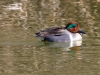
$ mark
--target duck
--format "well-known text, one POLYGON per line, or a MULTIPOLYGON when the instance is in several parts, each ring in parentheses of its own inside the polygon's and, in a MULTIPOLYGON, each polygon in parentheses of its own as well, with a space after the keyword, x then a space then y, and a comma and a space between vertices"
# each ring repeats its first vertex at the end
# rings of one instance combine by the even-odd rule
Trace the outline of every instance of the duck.
POLYGON ((67 25, 66 23, 64 27, 56 27, 48 28, 44 30, 40 30, 40 31, 35 33, 35 36, 39 38, 43 41, 54 42, 66 42, 75 41, 82 40, 82 34, 86 34, 84 31, 80 30, 80 27, 78 23, 74 21, 70 21, 72 22, 68 22, 67 25))

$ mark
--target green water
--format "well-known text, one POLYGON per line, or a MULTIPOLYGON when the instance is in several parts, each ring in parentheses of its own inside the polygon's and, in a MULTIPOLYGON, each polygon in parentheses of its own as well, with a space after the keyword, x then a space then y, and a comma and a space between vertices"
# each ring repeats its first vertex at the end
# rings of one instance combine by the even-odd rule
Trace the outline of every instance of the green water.
POLYGON ((100 23, 100 10, 100 1, 98 0, 48 0, 1 0, 0 3, 1 4, 0 9, 0 60, 0 75, 100 75, 100 39, 100 31, 99 33, 100 23), (73 20, 79 23, 81 29, 87 33, 86 35, 82 35, 83 39, 83 40, 79 42, 80 44, 76 42, 72 43, 68 42, 69 43, 54 43, 42 42, 33 35, 33 34, 39 30, 42 30, 46 28, 58 26, 63 26, 70 21, 74 21, 73 20))

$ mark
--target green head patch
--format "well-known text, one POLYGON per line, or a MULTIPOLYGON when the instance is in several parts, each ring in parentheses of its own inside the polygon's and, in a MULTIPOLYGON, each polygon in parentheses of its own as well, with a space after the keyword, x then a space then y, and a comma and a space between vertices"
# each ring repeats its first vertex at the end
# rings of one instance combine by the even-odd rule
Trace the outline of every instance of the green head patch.
POLYGON ((66 29, 74 28, 76 25, 77 24, 70 24, 66 26, 66 29))

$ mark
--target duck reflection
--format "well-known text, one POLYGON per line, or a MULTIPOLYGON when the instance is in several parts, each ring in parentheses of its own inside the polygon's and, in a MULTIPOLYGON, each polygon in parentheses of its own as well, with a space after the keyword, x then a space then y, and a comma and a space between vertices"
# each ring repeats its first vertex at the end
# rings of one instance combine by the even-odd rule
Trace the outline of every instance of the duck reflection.
POLYGON ((76 49, 74 50, 79 50, 81 45, 82 45, 82 41, 73 41, 69 42, 44 42, 44 44, 48 47, 63 48, 67 50, 71 50, 76 49))

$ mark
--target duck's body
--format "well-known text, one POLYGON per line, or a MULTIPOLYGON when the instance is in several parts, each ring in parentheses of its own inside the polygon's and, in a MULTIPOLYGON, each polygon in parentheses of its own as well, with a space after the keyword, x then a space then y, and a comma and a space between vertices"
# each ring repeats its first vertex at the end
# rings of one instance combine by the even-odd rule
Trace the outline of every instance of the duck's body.
POLYGON ((55 42, 66 42, 73 41, 82 40, 82 36, 78 33, 85 33, 79 30, 79 25, 75 22, 71 22, 67 24, 66 27, 61 27, 51 28, 41 31, 37 33, 35 33, 35 36, 40 38, 40 39, 44 41, 55 42))

